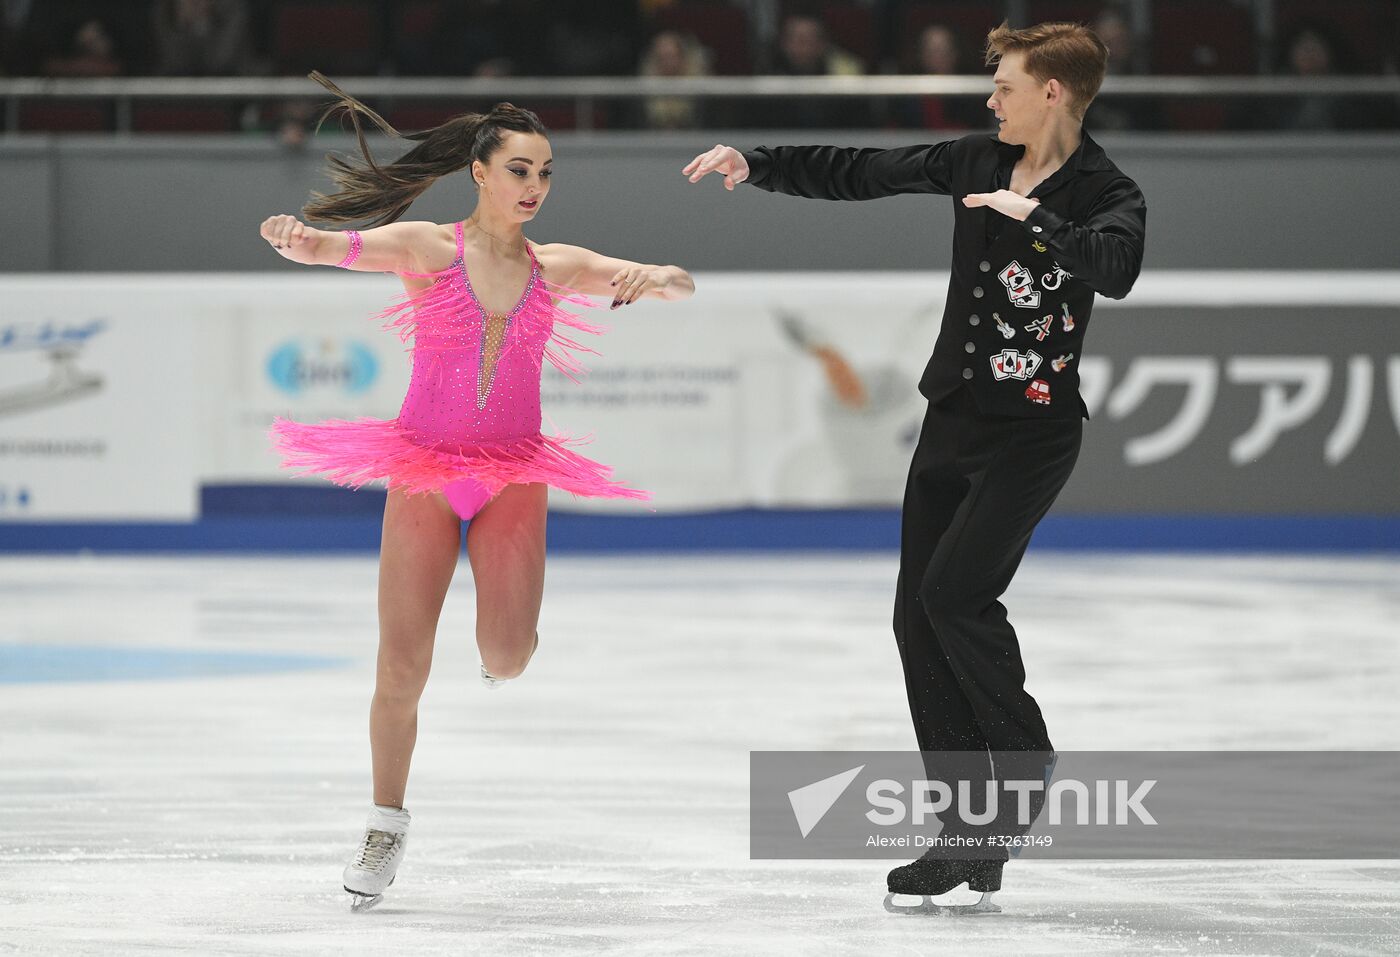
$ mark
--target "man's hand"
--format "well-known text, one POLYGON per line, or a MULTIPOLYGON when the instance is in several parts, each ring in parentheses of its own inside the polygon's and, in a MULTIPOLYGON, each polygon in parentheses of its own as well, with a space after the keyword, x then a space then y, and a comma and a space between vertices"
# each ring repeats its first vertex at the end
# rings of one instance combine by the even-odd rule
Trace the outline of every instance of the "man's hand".
POLYGON ((724 173, 724 184, 727 189, 732 191, 736 185, 745 181, 748 177, 750 171, 747 162, 739 151, 734 148, 717 144, 714 148, 698 156, 682 169, 683 175, 688 175, 691 183, 697 182, 710 172, 724 173))
POLYGON ((1008 189, 1003 189, 990 193, 969 194, 963 198, 964 206, 971 207, 987 206, 1017 221, 1024 221, 1040 202, 1036 199, 1030 199, 1008 189))

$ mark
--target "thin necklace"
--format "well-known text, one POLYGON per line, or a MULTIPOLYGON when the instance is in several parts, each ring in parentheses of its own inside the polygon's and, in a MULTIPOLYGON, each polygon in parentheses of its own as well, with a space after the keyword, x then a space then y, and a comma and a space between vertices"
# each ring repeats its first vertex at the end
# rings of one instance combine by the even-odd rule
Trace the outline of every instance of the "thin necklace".
POLYGON ((491 239, 500 246, 511 252, 520 252, 525 250, 525 240, 522 233, 521 242, 517 245, 511 245, 502 241, 480 226, 474 217, 467 219, 467 223, 491 239))

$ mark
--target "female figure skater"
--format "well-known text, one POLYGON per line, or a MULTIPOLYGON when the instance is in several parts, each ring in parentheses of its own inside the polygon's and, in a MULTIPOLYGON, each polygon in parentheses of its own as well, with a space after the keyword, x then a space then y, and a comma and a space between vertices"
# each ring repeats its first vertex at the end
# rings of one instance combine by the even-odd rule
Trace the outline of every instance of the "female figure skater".
POLYGON ((535 113, 504 103, 407 137, 419 144, 394 163, 379 166, 370 154, 359 119, 363 115, 390 135, 400 135, 374 112, 313 72, 338 99, 327 114, 345 110, 352 120, 364 162, 329 157, 337 192, 315 196, 303 211, 307 219, 340 224, 359 222, 375 227, 341 232, 313 229, 291 215, 272 215, 261 224, 261 237, 290 262, 399 274, 407 295, 379 315, 405 340, 413 337, 413 367, 409 390, 397 419, 298 423, 278 418, 270 431, 285 466, 351 486, 386 478, 389 486, 383 522, 378 599, 380 635, 376 682, 370 713, 374 801, 361 846, 343 872, 356 909, 374 905, 392 882, 403 853, 410 816, 402 804, 416 733, 417 704, 427 681, 440 609, 457 563, 462 522, 468 522, 467 547, 477 592, 477 642, 488 687, 521 674, 535 651, 545 563, 546 488, 550 485, 583 496, 644 498, 646 494, 611 481, 610 470, 569 450, 562 439, 541 435, 540 382, 544 358, 572 377, 581 371, 570 350, 585 350, 572 336, 597 330, 557 304, 593 305, 584 295, 611 295, 614 309, 643 297, 677 300, 693 294, 693 279, 680 267, 638 264, 563 244, 534 245, 521 234, 549 194, 553 160, 545 130, 535 113), (395 222, 438 177, 469 168, 477 193, 476 208, 464 222, 395 222))

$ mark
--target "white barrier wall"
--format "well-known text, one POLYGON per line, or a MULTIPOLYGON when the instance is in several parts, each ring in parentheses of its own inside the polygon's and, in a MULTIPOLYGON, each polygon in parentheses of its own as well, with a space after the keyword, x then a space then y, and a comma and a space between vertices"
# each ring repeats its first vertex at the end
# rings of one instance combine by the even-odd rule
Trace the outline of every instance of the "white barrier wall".
POLYGON ((230 321, 226 310, 208 327, 193 320, 194 284, 120 279, 92 280, 43 276, 0 280, 0 520, 190 520, 197 517, 202 438, 206 425, 198 400, 209 370, 202 355, 209 333, 225 334, 230 321))
MULTIPOLYGON (((307 270, 299 275, 27 276, 0 278, 0 520, 191 520, 201 484, 288 482, 268 448, 266 429, 274 414, 305 420, 396 415, 407 382, 409 357, 400 341, 368 320, 401 289, 394 277, 307 270)), ((585 359, 592 374, 578 385, 546 368, 543 389, 546 429, 593 438, 583 453, 614 466, 618 479, 652 490, 658 511, 757 506, 896 505, 925 404, 914 388, 938 332, 947 275, 931 273, 700 274, 697 296, 683 303, 644 302, 592 316, 612 327, 585 359)), ((1081 370, 1092 422, 1081 463, 1060 507, 1085 512, 1397 512, 1400 450, 1400 273, 1183 273, 1146 274, 1127 302, 1098 301, 1081 370)), ((637 503, 576 501, 565 494, 554 505, 566 509, 637 512, 637 503)))

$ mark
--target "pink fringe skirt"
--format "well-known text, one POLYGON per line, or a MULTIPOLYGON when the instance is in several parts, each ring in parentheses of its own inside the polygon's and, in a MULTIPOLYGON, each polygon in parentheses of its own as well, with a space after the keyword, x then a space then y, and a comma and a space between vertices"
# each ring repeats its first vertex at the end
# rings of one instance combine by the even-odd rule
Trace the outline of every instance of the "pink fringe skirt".
POLYGON ((566 444, 578 444, 564 437, 552 438, 539 434, 507 440, 473 443, 428 439, 401 427, 396 420, 365 418, 305 424, 278 417, 269 432, 284 467, 298 475, 320 475, 337 484, 355 488, 374 480, 386 480, 390 489, 400 489, 412 494, 439 491, 462 480, 475 480, 492 497, 507 485, 541 482, 581 497, 648 499, 648 493, 612 481, 610 468, 567 449, 566 444))

